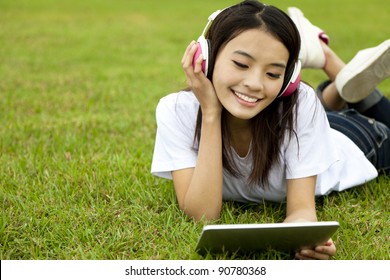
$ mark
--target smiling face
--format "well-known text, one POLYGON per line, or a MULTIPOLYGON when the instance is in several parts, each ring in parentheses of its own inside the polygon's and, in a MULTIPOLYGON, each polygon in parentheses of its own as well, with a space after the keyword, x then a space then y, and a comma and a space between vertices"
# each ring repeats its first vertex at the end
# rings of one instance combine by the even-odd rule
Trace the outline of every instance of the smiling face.
POLYGON ((234 117, 241 120, 248 120, 254 117, 270 104, 277 96, 281 89, 289 56, 288 50, 282 43, 269 33, 260 29, 251 29, 243 32, 229 42, 220 51, 216 59, 212 80, 218 97, 224 108, 234 117))

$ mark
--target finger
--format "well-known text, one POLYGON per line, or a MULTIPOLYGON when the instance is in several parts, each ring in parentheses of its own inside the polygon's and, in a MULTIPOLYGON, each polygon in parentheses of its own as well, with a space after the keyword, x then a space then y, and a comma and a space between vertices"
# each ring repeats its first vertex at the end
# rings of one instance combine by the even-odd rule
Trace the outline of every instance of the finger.
POLYGON ((200 54, 198 58, 196 60, 194 69, 194 73, 197 74, 201 73, 202 71, 202 64, 204 59, 203 58, 203 54, 200 54))
POLYGON ((298 252, 299 253, 295 253, 295 259, 298 260, 316 260, 316 259, 307 255, 302 254, 298 252))
POLYGON ((306 250, 302 250, 298 253, 301 258, 301 259, 312 260, 325 260, 329 259, 329 255, 317 252, 313 250, 309 250, 305 249, 306 250))
POLYGON ((187 47, 182 59, 181 63, 183 68, 187 68, 190 66, 192 66, 192 61, 197 48, 196 46, 196 42, 194 41, 192 41, 187 47))
POLYGON ((335 245, 332 239, 331 238, 323 245, 326 246, 333 246, 331 245, 335 246, 335 245))
POLYGON ((299 253, 296 253, 295 255, 295 259, 298 260, 315 260, 312 258, 310 258, 303 255, 299 253))
POLYGON ((321 254, 324 254, 330 256, 335 256, 336 252, 336 248, 334 244, 332 243, 326 243, 325 246, 317 246, 315 249, 315 251, 321 254))
POLYGON ((191 48, 195 43, 195 41, 191 41, 189 45, 187 46, 182 58, 181 63, 184 63, 184 61, 188 53, 191 48))

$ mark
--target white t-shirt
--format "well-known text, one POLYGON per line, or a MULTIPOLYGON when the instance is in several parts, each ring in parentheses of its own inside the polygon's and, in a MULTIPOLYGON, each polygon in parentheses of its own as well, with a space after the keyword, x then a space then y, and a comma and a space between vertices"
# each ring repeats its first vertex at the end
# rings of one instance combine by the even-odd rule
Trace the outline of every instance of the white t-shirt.
MULTIPOLYGON (((265 186, 248 186, 246 178, 250 173, 252 164, 250 152, 246 157, 241 157, 233 151, 234 159, 244 177, 236 178, 224 169, 223 174, 223 199, 243 202, 282 201, 286 198, 287 186, 287 179, 299 178, 317 175, 316 195, 323 195, 357 186, 375 178, 378 174, 375 168, 366 158, 361 150, 346 136, 330 127, 324 110, 312 88, 304 84, 300 84, 299 94, 296 131, 299 143, 294 136, 290 139, 286 138, 281 147, 280 163, 273 166, 269 174, 269 184, 265 186)), ((172 180, 171 171, 195 167, 197 158, 197 151, 194 147, 194 134, 199 104, 194 94, 188 90, 164 96, 160 101, 156 109, 157 131, 151 171, 154 175, 172 180)))

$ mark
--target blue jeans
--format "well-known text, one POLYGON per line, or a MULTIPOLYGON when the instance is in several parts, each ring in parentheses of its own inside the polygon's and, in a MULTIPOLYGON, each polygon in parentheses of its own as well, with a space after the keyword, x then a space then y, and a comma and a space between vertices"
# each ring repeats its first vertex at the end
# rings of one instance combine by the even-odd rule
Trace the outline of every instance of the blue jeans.
POLYGON ((330 125, 333 129, 338 130, 349 138, 360 148, 371 163, 377 168, 378 172, 390 175, 390 128, 380 122, 362 115, 353 109, 348 109, 338 112, 328 110, 327 114, 330 125))
MULTIPOLYGON (((347 108, 340 111, 332 111, 325 107, 330 125, 334 129, 342 133, 351 139, 363 152, 373 165, 377 168, 378 172, 390 175, 390 101, 376 90, 373 93, 359 104, 348 104, 347 108), (356 111, 360 108, 360 112, 356 111)), ((327 81, 317 87, 317 94, 322 102, 322 90, 331 82, 327 81)))

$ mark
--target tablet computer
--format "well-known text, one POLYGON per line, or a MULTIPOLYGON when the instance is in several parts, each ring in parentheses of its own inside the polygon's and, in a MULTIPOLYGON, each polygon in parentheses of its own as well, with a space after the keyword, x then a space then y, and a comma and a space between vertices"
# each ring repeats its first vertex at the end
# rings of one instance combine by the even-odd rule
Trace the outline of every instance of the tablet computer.
POLYGON ((263 251, 271 248, 279 251, 290 252, 305 247, 312 248, 318 245, 323 244, 334 234, 339 227, 339 223, 335 221, 328 221, 324 222, 310 222, 288 223, 252 224, 228 224, 208 225, 204 226, 195 249, 199 254, 203 255, 208 252, 213 253, 228 252, 263 251))

